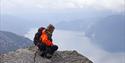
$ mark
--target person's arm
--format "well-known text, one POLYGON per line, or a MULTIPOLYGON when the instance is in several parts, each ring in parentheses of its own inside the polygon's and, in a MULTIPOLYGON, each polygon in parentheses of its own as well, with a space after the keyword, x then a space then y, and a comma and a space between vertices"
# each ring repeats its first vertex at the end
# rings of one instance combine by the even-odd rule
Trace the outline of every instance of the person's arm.
POLYGON ((39 37, 43 40, 40 42, 42 42, 48 46, 52 46, 54 44, 49 40, 48 39, 48 38, 46 34, 45 33, 44 31, 41 37, 39 37))

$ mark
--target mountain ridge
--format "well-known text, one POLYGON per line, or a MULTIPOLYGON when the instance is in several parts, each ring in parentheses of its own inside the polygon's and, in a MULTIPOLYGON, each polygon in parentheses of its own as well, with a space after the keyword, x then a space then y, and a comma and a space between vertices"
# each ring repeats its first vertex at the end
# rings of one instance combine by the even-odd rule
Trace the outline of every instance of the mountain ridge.
POLYGON ((23 36, 18 35, 14 33, 6 31, 0 31, 0 46, 1 50, 0 48, 0 54, 6 53, 10 51, 13 51, 19 48, 24 48, 31 45, 32 43, 33 42, 29 39, 23 36))

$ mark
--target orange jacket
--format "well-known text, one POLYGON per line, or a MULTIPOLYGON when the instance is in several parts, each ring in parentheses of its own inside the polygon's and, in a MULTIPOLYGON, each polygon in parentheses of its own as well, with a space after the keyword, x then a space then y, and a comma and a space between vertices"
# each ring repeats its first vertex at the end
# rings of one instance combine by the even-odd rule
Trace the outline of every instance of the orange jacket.
POLYGON ((48 38, 47 34, 46 33, 44 29, 40 38, 41 42, 47 45, 48 46, 52 46, 53 44, 48 38))

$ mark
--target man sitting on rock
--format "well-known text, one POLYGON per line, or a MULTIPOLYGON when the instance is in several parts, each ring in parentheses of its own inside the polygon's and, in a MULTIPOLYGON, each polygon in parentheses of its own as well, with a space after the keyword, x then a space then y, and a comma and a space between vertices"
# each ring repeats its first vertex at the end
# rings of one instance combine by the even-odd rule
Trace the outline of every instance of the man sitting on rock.
POLYGON ((58 46, 53 44, 52 35, 53 32, 55 28, 52 24, 49 24, 47 28, 42 28, 44 27, 39 28, 39 29, 34 38, 34 44, 38 47, 41 52, 40 56, 48 58, 48 59, 52 57, 53 53, 58 49, 58 46))

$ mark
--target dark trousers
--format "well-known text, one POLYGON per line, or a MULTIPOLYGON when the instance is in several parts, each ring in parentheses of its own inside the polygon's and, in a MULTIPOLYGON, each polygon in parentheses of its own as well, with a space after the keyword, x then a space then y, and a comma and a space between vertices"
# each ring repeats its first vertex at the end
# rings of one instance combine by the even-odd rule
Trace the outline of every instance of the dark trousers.
POLYGON ((38 46, 39 50, 43 52, 45 53, 43 54, 48 54, 46 53, 53 54, 58 48, 58 46, 57 45, 49 46, 44 45, 46 44, 41 44, 39 45, 38 46))

